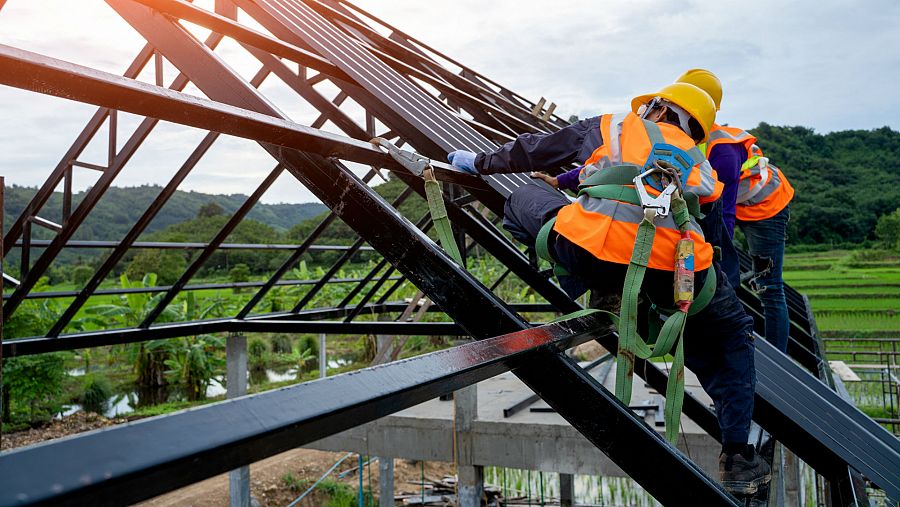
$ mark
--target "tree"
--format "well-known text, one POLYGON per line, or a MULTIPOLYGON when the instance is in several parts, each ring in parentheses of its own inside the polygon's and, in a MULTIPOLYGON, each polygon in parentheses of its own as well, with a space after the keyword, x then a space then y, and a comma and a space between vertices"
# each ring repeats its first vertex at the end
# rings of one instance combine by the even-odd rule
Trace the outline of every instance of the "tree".
POLYGON ((900 208, 898 208, 890 214, 885 214, 878 219, 875 229, 876 237, 883 243, 885 247, 900 250, 900 208))
MULTIPOLYGON (((238 283, 249 282, 251 273, 249 266, 245 264, 241 263, 234 266, 229 272, 229 277, 232 283, 238 283)), ((236 293, 240 293, 240 287, 236 287, 232 290, 236 293)))
MULTIPOLYGON (((118 323, 130 327, 137 327, 157 305, 165 294, 161 293, 152 297, 147 293, 128 293, 118 298, 114 303, 91 306, 84 311, 90 316, 86 319, 103 328, 108 328, 112 324, 118 323)), ((128 345, 127 352, 137 375, 136 384, 147 387, 158 387, 166 384, 165 374, 166 368, 165 362, 170 356, 168 340, 160 339, 128 345)), ((147 288, 156 286, 156 274, 149 273, 140 281, 131 281, 126 273, 120 277, 121 288, 147 288)), ((175 305, 168 305, 156 321, 161 322, 177 320, 178 314, 175 305)))
POLYGON ((58 412, 61 406, 62 384, 66 373, 64 366, 65 355, 61 353, 48 353, 36 355, 12 357, 4 361, 3 390, 6 398, 3 406, 9 406, 14 413, 17 407, 27 406, 29 422, 34 423, 40 420, 47 420, 58 412))
POLYGON ((224 209, 219 205, 213 202, 207 202, 206 204, 202 205, 199 209, 197 213, 197 218, 204 218, 216 216, 224 215, 225 213, 224 209))
POLYGON ((179 279, 186 269, 187 263, 183 255, 179 252, 167 251, 142 250, 131 261, 126 269, 125 273, 129 279, 136 280, 142 280, 147 274, 154 273, 160 284, 170 285, 174 283, 179 279))
POLYGON ((232 282, 237 283, 245 282, 249 281, 251 272, 249 266, 245 264, 241 263, 234 266, 229 272, 229 277, 232 282))
POLYGON ((72 275, 72 279, 76 286, 77 287, 84 287, 91 278, 93 277, 95 270, 89 266, 83 265, 79 265, 74 268, 72 275))

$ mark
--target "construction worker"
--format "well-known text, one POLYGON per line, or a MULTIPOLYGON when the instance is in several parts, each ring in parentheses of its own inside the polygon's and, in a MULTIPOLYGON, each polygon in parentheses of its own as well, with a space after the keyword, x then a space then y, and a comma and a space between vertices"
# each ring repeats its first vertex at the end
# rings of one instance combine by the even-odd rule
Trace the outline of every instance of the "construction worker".
MULTIPOLYGON (((571 276, 592 290, 593 300, 621 300, 626 305, 623 288, 640 231, 638 221, 653 214, 651 208, 624 195, 629 192, 659 197, 669 190, 668 185, 662 192, 640 173, 660 145, 668 145, 668 153, 687 153, 675 177, 686 198, 702 204, 715 203, 723 189, 714 172, 695 145, 706 140, 715 116, 715 104, 705 92, 692 85, 678 82, 653 93, 632 99, 632 112, 620 115, 605 115, 585 120, 551 134, 524 134, 493 152, 477 154, 461 150, 449 154, 450 163, 467 172, 485 174, 537 171, 578 162, 584 164, 578 175, 583 188, 591 188, 591 180, 624 181, 623 185, 603 184, 607 192, 622 188, 622 196, 594 197, 584 190, 574 202, 557 192, 533 184, 516 189, 506 201, 504 227, 530 248, 535 248, 547 223, 553 224, 544 244, 551 258, 571 276)), ((684 236, 694 240, 696 287, 701 287, 711 279, 709 304, 688 319, 683 331, 685 361, 714 401, 722 435, 723 448, 720 458, 720 480, 727 490, 737 494, 752 494, 770 479, 770 468, 747 444, 754 400, 755 378, 752 322, 725 278, 712 274, 713 250, 692 215, 687 225, 678 226, 671 216, 655 218, 656 231, 646 261, 647 270, 641 288, 641 308, 674 306, 673 277, 677 241, 684 236)))
MULTIPOLYGON (((790 323, 783 285, 782 270, 787 227, 790 216, 789 204, 794 194, 793 189, 781 171, 767 160, 757 145, 757 139, 741 129, 714 124, 705 150, 708 160, 725 186, 722 196, 725 236, 720 244, 723 253, 722 266, 733 286, 738 287, 740 283, 739 261, 732 242, 735 224, 740 227, 746 238, 752 261, 753 274, 749 281, 750 287, 758 293, 764 309, 766 339, 784 353, 787 349, 790 323)), ((711 95, 719 111, 723 94, 720 80, 710 71, 703 69, 690 69, 675 81, 693 84, 711 95)))

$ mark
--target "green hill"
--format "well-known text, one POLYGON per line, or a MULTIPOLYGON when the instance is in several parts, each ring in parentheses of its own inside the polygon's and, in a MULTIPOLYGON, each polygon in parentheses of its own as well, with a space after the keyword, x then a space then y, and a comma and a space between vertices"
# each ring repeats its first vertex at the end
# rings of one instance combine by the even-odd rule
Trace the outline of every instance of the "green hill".
MULTIPOLYGON (((154 184, 134 187, 110 187, 92 212, 74 235, 74 239, 87 240, 108 240, 121 239, 162 189, 154 184)), ((200 207, 208 203, 215 203, 227 213, 233 213, 248 197, 240 194, 222 195, 177 191, 144 232, 149 233, 163 229, 171 225, 195 218, 200 207)), ((247 217, 265 224, 278 231, 285 231, 308 218, 319 214, 327 208, 320 203, 278 204, 259 204, 255 206, 247 217)), ((6 228, 16 218, 36 192, 36 188, 13 185, 6 188, 4 207, 6 228)), ((56 191, 41 212, 41 217, 57 222, 61 220, 62 194, 56 191)), ((73 209, 84 197, 85 191, 73 195, 73 209)), ((35 237, 39 237, 40 231, 35 227, 35 237)))

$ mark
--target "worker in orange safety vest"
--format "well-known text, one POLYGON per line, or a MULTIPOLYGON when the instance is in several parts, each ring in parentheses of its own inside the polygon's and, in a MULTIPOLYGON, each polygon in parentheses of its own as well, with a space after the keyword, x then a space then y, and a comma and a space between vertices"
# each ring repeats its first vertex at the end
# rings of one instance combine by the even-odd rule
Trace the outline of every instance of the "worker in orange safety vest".
MULTIPOLYGON (((748 284, 759 296, 764 308, 766 339, 782 351, 787 351, 790 324, 783 286, 782 272, 787 226, 790 216, 789 204, 795 193, 784 174, 764 156, 754 136, 738 128, 713 125, 705 151, 710 162, 725 185, 723 196, 723 216, 726 229, 721 245, 723 250, 722 266, 733 286, 737 287, 740 283, 738 257, 731 242, 735 224, 740 227, 746 238, 752 261, 752 272, 748 284)), ((715 100, 717 111, 720 107, 723 93, 720 80, 710 71, 703 69, 690 69, 675 81, 692 84, 705 90, 715 100)))
POLYGON ((686 238, 694 243, 693 265, 699 294, 708 288, 711 296, 703 310, 688 315, 683 332, 685 363, 696 374, 714 402, 722 433, 723 451, 720 460, 720 481, 731 492, 750 495, 770 479, 770 468, 747 444, 754 401, 755 375, 751 320, 724 277, 714 275, 712 250, 697 222, 701 206, 708 207, 717 201, 724 187, 696 145, 707 140, 715 117, 715 104, 706 92, 690 84, 676 83, 634 99, 629 114, 601 116, 572 130, 546 134, 525 134, 492 153, 477 154, 459 149, 447 157, 458 168, 477 174, 521 172, 546 167, 545 162, 550 157, 561 165, 579 161, 581 139, 598 129, 597 147, 585 161, 578 175, 580 191, 574 202, 558 192, 536 185, 525 185, 513 191, 505 204, 503 225, 517 239, 531 248, 543 249, 558 267, 561 284, 573 298, 580 295, 578 284, 565 284, 573 279, 592 291, 592 301, 622 299, 637 250, 646 250, 645 269, 640 307, 674 307, 673 276, 679 243, 686 238), (656 211, 667 204, 673 188, 677 188, 690 210, 677 219, 674 213, 656 211), (656 230, 651 242, 641 245, 640 227, 651 216, 656 230), (554 137, 564 140, 578 138, 571 146, 554 142, 554 137), (665 175, 652 172, 664 167, 665 175))

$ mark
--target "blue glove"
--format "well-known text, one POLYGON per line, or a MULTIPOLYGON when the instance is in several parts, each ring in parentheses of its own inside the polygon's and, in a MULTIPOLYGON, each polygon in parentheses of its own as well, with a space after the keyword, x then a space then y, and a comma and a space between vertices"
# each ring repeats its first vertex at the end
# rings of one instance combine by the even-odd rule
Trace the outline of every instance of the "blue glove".
POLYGON ((473 152, 462 150, 456 150, 448 154, 448 160, 451 165, 468 173, 475 175, 479 174, 474 165, 476 156, 477 155, 473 152))

